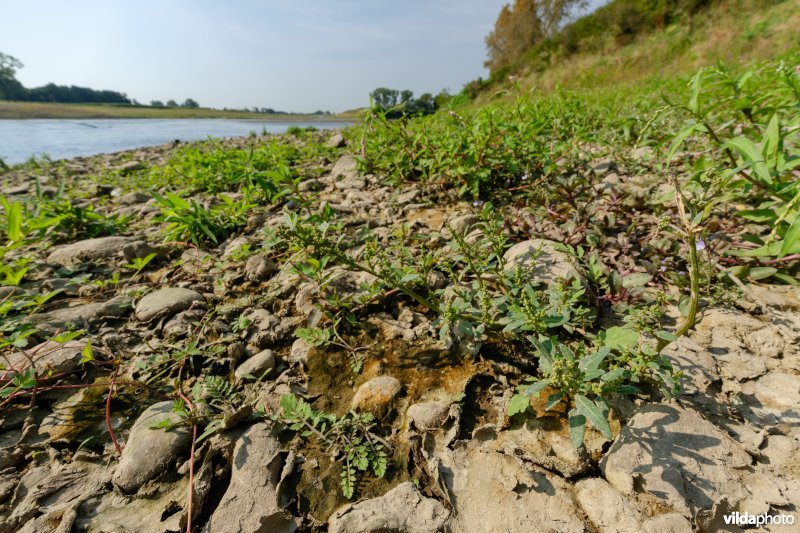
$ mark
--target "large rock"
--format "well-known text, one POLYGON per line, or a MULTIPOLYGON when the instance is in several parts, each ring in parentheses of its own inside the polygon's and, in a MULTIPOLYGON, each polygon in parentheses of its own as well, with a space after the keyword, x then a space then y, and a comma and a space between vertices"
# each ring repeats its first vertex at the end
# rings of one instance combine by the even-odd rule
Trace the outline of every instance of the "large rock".
POLYGON ((207 533, 225 533, 229 532, 254 533, 290 533, 296 531, 298 527, 296 520, 283 510, 279 501, 279 486, 285 464, 285 456, 277 437, 266 424, 260 423, 252 426, 237 441, 233 454, 231 479, 226 491, 204 530, 207 533))
POLYGON ((751 458, 740 445, 694 411, 679 406, 656 404, 646 406, 636 413, 623 429, 601 464, 606 479, 623 494, 645 492, 663 501, 665 505, 688 517, 694 517, 699 511, 707 511, 724 498, 733 506, 747 496, 747 492, 735 470, 750 466, 751 458))
POLYGON ((348 154, 339 159, 332 170, 331 177, 333 178, 336 189, 343 190, 363 189, 366 184, 366 180, 358 175, 358 163, 356 157, 348 154))
POLYGON ((347 505, 337 511, 329 518, 328 533, 380 533, 393 531, 408 533, 428 533, 440 531, 449 515, 449 511, 435 499, 423 497, 411 482, 404 482, 380 497, 347 505))
POLYGON ((164 401, 151 406, 140 415, 132 427, 119 463, 113 477, 113 482, 123 493, 134 493, 145 483, 154 478, 176 461, 189 447, 191 436, 187 424, 179 425, 167 431, 162 428, 151 428, 165 420, 172 424, 179 424, 183 419, 179 413, 172 410, 173 401, 164 401))
POLYGON ((529 271, 532 277, 536 280, 547 285, 553 284, 557 279, 569 279, 574 278, 583 281, 584 277, 576 265, 575 259, 566 253, 557 249, 557 242, 542 239, 530 239, 516 244, 507 250, 504 256, 507 271, 518 268, 529 271))
POLYGON ((367 411, 376 415, 380 415, 388 411, 397 395, 401 392, 402 386, 399 380, 391 376, 379 376, 364 383, 360 386, 353 397, 351 405, 354 410, 361 411, 367 411))
POLYGON ((628 500, 606 481, 601 478, 588 478, 578 482, 575 487, 577 500, 589 519, 599 531, 614 531, 620 533, 638 533, 642 530, 640 513, 628 500))
POLYGON ((32 361, 37 373, 40 377, 49 373, 55 375, 72 372, 78 368, 86 342, 74 340, 64 343, 60 343, 53 341, 48 341, 38 345, 24 353, 19 352, 10 356, 11 367, 0 372, 0 377, 15 372, 20 372, 30 367, 32 361))
POLYGON ((26 321, 32 324, 45 334, 51 335, 60 330, 66 330, 71 326, 83 328, 101 320, 108 319, 120 318, 128 314, 132 307, 132 299, 126 295, 121 295, 104 302, 97 302, 59 309, 52 311, 30 315, 26 321))
POLYGON ((145 295, 138 303, 136 307, 135 315, 138 320, 142 322, 147 322, 173 315, 190 307, 194 304, 204 302, 203 296, 193 290, 184 288, 164 288, 145 295))
POLYGON ((73 266, 79 264, 108 258, 116 256, 121 252, 123 247, 133 241, 130 238, 117 236, 94 238, 60 246, 54 249, 47 258, 47 262, 64 266, 73 266))
POLYGON ((516 458, 504 454, 475 447, 459 449, 451 453, 445 451, 439 469, 449 493, 454 510, 448 529, 454 533, 468 533, 501 531, 505 533, 551 532, 568 533, 583 533, 585 529, 584 523, 578 515, 577 505, 572 498, 569 484, 562 478, 545 470, 530 466, 516 458))

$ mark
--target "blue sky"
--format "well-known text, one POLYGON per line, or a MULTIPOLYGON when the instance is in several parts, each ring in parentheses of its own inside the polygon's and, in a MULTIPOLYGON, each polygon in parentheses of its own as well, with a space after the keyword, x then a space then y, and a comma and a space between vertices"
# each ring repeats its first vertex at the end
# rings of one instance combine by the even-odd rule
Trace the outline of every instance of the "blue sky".
POLYGON ((216 0, 0 0, 2 19, 0 51, 15 56, 26 65, 17 76, 29 88, 51 82, 117 90, 140 101, 194 98, 204 106, 223 107, 259 106, 292 111, 330 110, 336 112, 368 104, 368 93, 379 85, 434 94, 445 87, 456 93, 467 81, 486 75, 484 38, 490 31, 504 0, 216 0))

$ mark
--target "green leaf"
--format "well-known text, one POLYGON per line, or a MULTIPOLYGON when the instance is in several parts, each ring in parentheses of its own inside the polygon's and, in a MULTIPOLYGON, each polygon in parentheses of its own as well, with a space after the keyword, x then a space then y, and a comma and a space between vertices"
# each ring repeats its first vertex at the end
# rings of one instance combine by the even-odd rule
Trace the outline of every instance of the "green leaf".
POLYGON ((550 383, 550 381, 546 379, 535 382, 524 390, 523 394, 529 397, 534 396, 538 396, 550 383))
POLYGON ((702 78, 705 72, 702 68, 694 75, 691 81, 691 90, 690 99, 688 103, 688 107, 695 115, 699 114, 699 98, 702 78))
POLYGON ((655 336, 663 340, 671 342, 677 340, 677 337, 671 333, 663 330, 660 330, 655 332, 655 336))
POLYGON ((752 280, 759 280, 768 278, 772 276, 779 271, 775 268, 771 267, 757 267, 750 269, 749 276, 752 280))
POLYGON ((23 239, 22 222, 22 205, 18 202, 12 202, 8 208, 6 216, 7 221, 6 224, 6 228, 7 238, 9 242, 18 242, 23 239))
POLYGON ((772 209, 756 209, 754 210, 745 210, 737 212, 737 215, 741 217, 758 223, 773 222, 779 217, 772 209))
POLYGON ((778 256, 778 258, 782 258, 791 253, 793 249, 800 248, 800 216, 797 216, 792 224, 784 236, 778 256))
POLYGON ((92 348, 91 341, 87 341, 86 345, 82 351, 82 356, 80 362, 82 364, 89 362, 94 360, 93 350, 92 348))
POLYGON ((596 428, 608 439, 614 438, 613 436, 605 414, 601 408, 594 402, 585 396, 578 394, 575 397, 575 402, 578 413, 586 417, 592 424, 596 428))
POLYGON ((645 287, 653 278, 650 274, 644 273, 635 273, 622 277, 622 286, 629 289, 634 288, 645 287))
POLYGON ((545 407, 546 410, 550 410, 557 406, 562 400, 565 396, 563 392, 558 392, 550 395, 547 399, 545 407))
POLYGON ((587 356, 582 359, 579 365, 581 369, 586 370, 594 370, 598 369, 603 361, 610 353, 610 348, 607 346, 602 346, 598 351, 587 356))
POLYGON ((767 166, 764 161, 761 153, 755 145, 748 138, 739 136, 726 142, 722 147, 723 149, 728 148, 738 153, 746 163, 752 163, 753 170, 757 177, 763 182, 767 184, 772 184, 772 179, 767 166))
POLYGON ((570 438, 574 447, 577 449, 582 447, 584 442, 586 419, 583 415, 577 413, 576 409, 572 409, 569 413, 569 417, 568 421, 569 427, 570 438))
POLYGON ((639 334, 631 328, 614 326, 605 331, 604 341, 604 345, 613 350, 615 349, 620 350, 628 349, 636 347, 638 344, 639 334))
POLYGON ((762 151, 763 157, 766 162, 768 168, 776 168, 781 144, 779 119, 777 114, 773 114, 764 134, 762 142, 762 151))
POLYGON ((523 394, 515 394, 509 402, 507 411, 509 416, 513 416, 517 414, 524 413, 528 408, 530 404, 530 400, 529 397, 523 394))

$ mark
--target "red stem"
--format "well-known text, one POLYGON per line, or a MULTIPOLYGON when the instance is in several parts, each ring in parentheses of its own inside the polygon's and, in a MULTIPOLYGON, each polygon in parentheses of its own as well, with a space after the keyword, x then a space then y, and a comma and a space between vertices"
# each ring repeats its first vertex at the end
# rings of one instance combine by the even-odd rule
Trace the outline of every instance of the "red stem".
POLYGON ((111 401, 114 390, 115 383, 117 375, 117 368, 115 368, 114 372, 113 372, 106 401, 105 412, 106 423, 110 437, 114 445, 118 455, 122 456, 122 450, 117 440, 111 424, 111 401))
MULTIPOLYGON (((187 526, 186 533, 191 533, 192 517, 193 480, 194 478, 194 461, 197 427, 193 421, 193 433, 190 454, 189 477, 189 484, 187 510, 187 526)), ((179 390, 178 394, 183 401, 187 404, 189 410, 193 415, 193 407, 189 399, 179 390)))

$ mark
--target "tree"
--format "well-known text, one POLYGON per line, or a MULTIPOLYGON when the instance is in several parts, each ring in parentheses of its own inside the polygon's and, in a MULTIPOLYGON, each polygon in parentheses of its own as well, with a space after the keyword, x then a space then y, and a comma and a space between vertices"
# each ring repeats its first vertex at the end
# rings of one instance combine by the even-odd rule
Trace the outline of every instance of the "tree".
POLYGON ((486 38, 488 58, 485 64, 493 74, 511 66, 530 48, 539 42, 553 35, 572 10, 577 7, 586 4, 585 0, 515 0, 513 6, 506 4, 501 10, 493 30, 486 38))
POLYGON ((166 107, 178 107, 178 103, 174 100, 171 99, 166 102, 166 107))
POLYGON ((386 110, 393 108, 398 104, 399 91, 382 87, 374 90, 370 95, 374 106, 381 109, 386 110))
POLYGON ((154 100, 150 102, 150 106, 153 107, 163 108, 164 107, 164 103, 162 101, 158 100, 154 100))
POLYGON ((198 102, 190 98, 188 98, 183 102, 182 107, 191 108, 198 108, 199 106, 198 102))
POLYGON ((21 83, 16 78, 16 72, 24 66, 16 57, 0 52, 0 100, 9 100, 18 99, 24 96, 25 90, 21 83))

